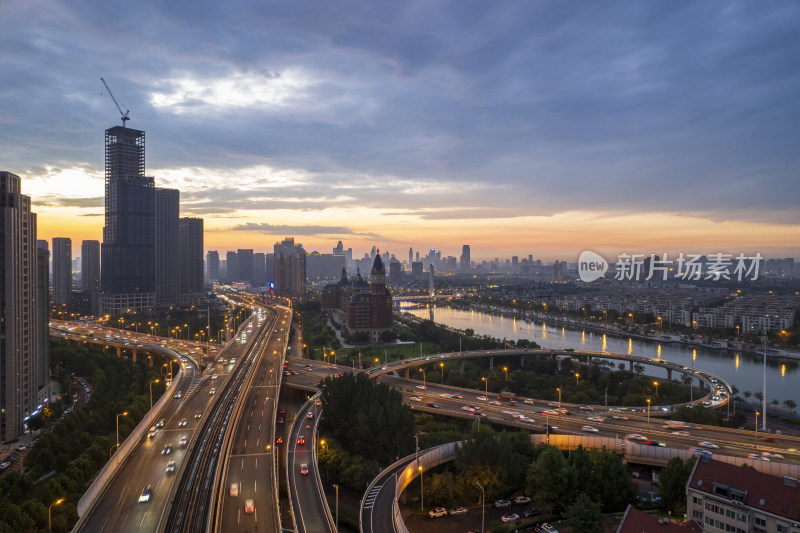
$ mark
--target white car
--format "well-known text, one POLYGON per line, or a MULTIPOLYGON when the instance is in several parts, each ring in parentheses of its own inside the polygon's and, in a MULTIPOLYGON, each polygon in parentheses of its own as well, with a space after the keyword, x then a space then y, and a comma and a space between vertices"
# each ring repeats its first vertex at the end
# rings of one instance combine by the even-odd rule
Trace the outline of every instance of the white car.
POLYGON ((175 399, 179 399, 182 398, 182 391, 178 390, 180 391, 177 391, 175 395, 174 394, 175 399))
POLYGON ((629 440, 642 441, 646 441, 649 440, 645 437, 641 435, 637 434, 630 434, 628 437, 629 440))
POLYGON ((447 510, 444 508, 437 508, 429 512, 429 517, 431 518, 435 518, 445 516, 447 515, 447 510))
POLYGON ((673 431, 672 433, 673 435, 689 437, 691 435, 688 431, 682 430, 678 431, 673 431))
POLYGON ((188 443, 188 437, 186 436, 182 436, 179 440, 178 445, 181 447, 186 447, 188 443))
POLYGON ((166 473, 173 473, 175 472, 176 464, 174 460, 173 460, 169 462, 168 463, 166 467, 166 473))
POLYGON ((510 514, 504 515, 501 518, 502 522, 506 523, 513 522, 519 519, 519 515, 514 513, 510 514))
POLYGON ((185 418, 182 418, 179 423, 178 425, 179 427, 183 427, 187 426, 188 422, 189 421, 185 418))
POLYGON ((590 416, 592 417, 588 417, 587 420, 597 422, 604 422, 606 418, 597 416, 590 416))
POLYGON ((216 393, 216 389, 215 388, 211 388, 209 392, 209 395, 214 395, 216 393))
POLYGON ((585 425, 581 427, 582 431, 587 432, 598 433, 599 431, 598 429, 592 426, 585 425))
POLYGON ((720 447, 719 446, 715 444, 708 441, 700 441, 699 443, 698 441, 698 446, 711 449, 717 449, 720 447))
POLYGON ((475 399, 482 401, 486 401, 489 399, 485 396, 481 395, 482 396, 479 396, 475 399))
POLYGON ((420 402, 423 400, 420 397, 416 396, 412 396, 409 398, 411 401, 420 402))

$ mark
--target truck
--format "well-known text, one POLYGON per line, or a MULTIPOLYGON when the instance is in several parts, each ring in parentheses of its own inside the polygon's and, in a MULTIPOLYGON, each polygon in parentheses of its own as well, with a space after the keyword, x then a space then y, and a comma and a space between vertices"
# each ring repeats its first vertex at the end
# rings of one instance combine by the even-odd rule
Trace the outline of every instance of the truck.
POLYGON ((501 392, 498 396, 500 400, 507 401, 511 401, 515 399, 516 395, 515 393, 511 392, 501 392))

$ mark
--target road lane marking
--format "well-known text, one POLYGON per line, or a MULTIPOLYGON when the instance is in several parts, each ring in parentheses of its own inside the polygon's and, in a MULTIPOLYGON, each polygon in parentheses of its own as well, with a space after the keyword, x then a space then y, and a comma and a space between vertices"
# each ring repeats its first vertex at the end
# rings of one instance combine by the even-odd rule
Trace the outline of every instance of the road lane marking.
POLYGON ((146 517, 147 513, 146 511, 143 515, 142 520, 140 522, 139 528, 141 528, 146 517))

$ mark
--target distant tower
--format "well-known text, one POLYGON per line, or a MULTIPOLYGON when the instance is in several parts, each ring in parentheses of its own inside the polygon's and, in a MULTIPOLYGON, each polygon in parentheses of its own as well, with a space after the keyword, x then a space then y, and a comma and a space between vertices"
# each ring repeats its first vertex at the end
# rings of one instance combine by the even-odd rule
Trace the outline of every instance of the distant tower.
POLYGON ((52 238, 53 258, 53 302, 58 310, 63 310, 71 304, 72 261, 71 239, 67 238, 52 238))
POLYGON ((460 268, 461 272, 466 273, 470 272, 471 266, 471 262, 470 245, 462 245, 462 253, 460 259, 460 268))
POLYGON ((408 263, 410 269, 413 262, 413 250, 410 246, 408 256, 408 263))
POLYGON ((433 298, 434 296, 435 298, 435 284, 434 280, 435 272, 435 268, 433 264, 430 264, 429 279, 429 296, 433 298))
POLYGON ((376 253, 371 273, 370 298, 372 321, 372 341, 376 342, 380 341, 380 335, 383 329, 391 328, 392 318, 391 297, 386 288, 386 273, 384 265, 379 252, 376 253))
POLYGON ((219 251, 209 251, 207 254, 206 266, 207 270, 207 276, 208 280, 214 282, 218 282, 220 278, 219 272, 220 266, 219 251))
POLYGON ((99 314, 100 276, 100 242, 96 240, 83 240, 81 246, 81 284, 84 300, 88 302, 88 308, 93 315, 99 314))
POLYGON ((179 265, 180 269, 179 284, 179 304, 185 306, 198 305, 204 296, 203 255, 203 218, 196 218, 184 217, 179 220, 179 265))

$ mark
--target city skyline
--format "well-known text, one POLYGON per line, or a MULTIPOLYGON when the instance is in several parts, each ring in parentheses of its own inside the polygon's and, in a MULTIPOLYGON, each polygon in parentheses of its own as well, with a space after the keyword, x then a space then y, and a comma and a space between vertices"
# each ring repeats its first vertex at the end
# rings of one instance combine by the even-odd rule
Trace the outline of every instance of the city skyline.
POLYGON ((797 28, 800 7, 782 1, 765 10, 749 5, 581 6, 511 4, 491 7, 459 3, 335 7, 322 4, 278 9, 246 5, 145 5, 129 18, 114 14, 122 5, 93 10, 57 1, 45 15, 34 5, 13 2, 1 8, 10 27, 26 29, 5 34, 0 63, 9 76, 0 94, 6 113, 0 138, 6 153, 5 169, 21 176, 38 214, 41 239, 102 240, 103 190, 102 131, 119 123, 119 115, 99 79, 102 75, 130 111, 130 127, 149 132, 147 171, 161 186, 182 190, 181 216, 205 218, 204 250, 251 248, 263 252, 285 237, 294 236, 309 250, 325 251, 340 238, 355 250, 433 248, 458 257, 461 244, 470 243, 474 260, 516 255, 572 261, 585 248, 610 257, 622 252, 760 253, 766 257, 799 257, 800 213, 796 208, 800 103, 794 97, 800 90, 791 66, 800 61, 797 28))

